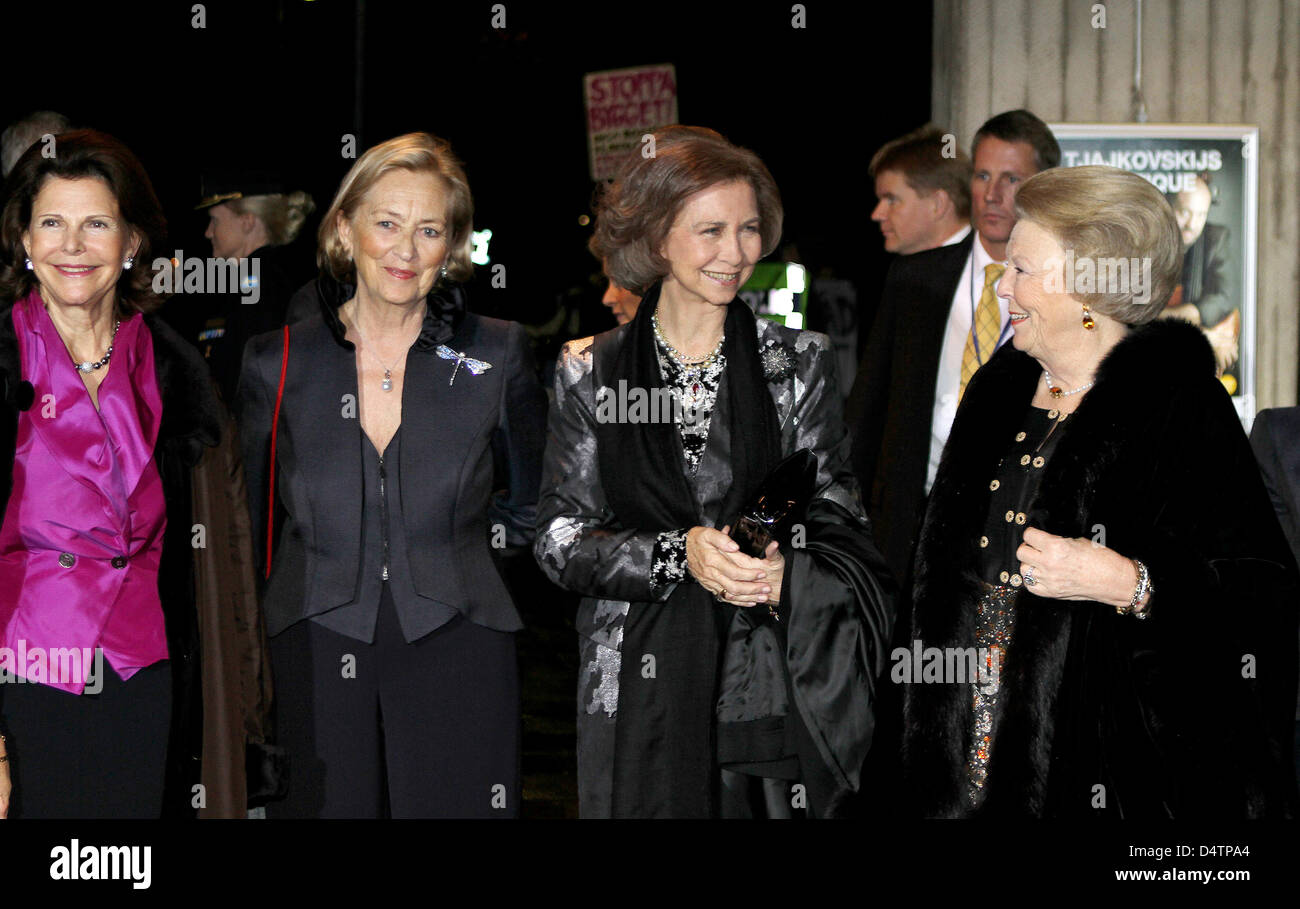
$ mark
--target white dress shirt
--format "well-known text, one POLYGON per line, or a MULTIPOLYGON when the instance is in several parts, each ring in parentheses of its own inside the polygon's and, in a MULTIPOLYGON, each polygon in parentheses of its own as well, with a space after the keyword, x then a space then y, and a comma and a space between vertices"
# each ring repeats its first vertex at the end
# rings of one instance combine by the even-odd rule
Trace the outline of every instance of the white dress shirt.
POLYGON ((939 245, 944 246, 956 245, 964 240, 967 235, 971 232, 971 228, 968 223, 959 230, 945 240, 939 245))
MULTIPOLYGON (((978 233, 967 258, 951 304, 943 339, 937 375, 932 421, 930 454, 925 488, 928 493, 935 479, 941 455, 954 419, 960 390, 961 366, 967 339, 972 329, 973 315, 983 291, 985 266, 995 261, 985 249, 978 233)), ((1002 328, 998 346, 1010 338, 1008 306, 1005 300, 998 298, 999 322, 1002 328)))

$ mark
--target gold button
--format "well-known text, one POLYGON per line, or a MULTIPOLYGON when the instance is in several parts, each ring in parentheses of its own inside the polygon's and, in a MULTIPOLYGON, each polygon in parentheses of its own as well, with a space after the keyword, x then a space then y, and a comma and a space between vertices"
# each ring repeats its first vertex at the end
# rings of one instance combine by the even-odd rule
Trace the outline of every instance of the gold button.
POLYGON ((1033 458, 1032 465, 1035 468, 1042 468, 1045 463, 1045 459, 1041 456, 1033 458))
POLYGON ((1022 578, 1020 574, 1017 573, 1010 576, 1010 582, 1013 587, 1017 587, 1021 586, 1022 582, 1022 578))
POLYGON ((1059 415, 1059 411, 1057 409, 1053 409, 1048 412, 1048 417, 1052 419, 1056 419, 1059 415))
POLYGON ((1025 466, 1030 463, 1031 459, 1030 455, 1026 454, 1021 457, 1020 462, 1021 466, 1025 466))
POLYGON ((987 548, 989 544, 989 538, 986 536, 981 536, 979 542, 980 548, 987 548))
POLYGON ((1015 519, 1015 515, 1014 511, 1008 510, 1005 515, 1006 522, 1010 523, 1015 519))
POLYGON ((994 479, 989 486, 990 490, 995 491, 1000 487, 1000 480, 994 479))
POLYGON ((1024 441, 1026 437, 1026 432, 1022 431, 1015 436, 1015 441, 1018 442, 1024 441))
POLYGON ((1023 525, 1026 521, 1026 514, 1022 512, 1015 514, 1014 519, 1016 524, 1023 525))
POLYGON ((1058 418, 1058 422, 1064 421, 1068 415, 1068 414, 1065 413, 1061 413, 1058 418))
POLYGON ((1005 583, 1009 580, 1009 573, 1005 570, 1000 573, 999 577, 1002 582, 1005 583))

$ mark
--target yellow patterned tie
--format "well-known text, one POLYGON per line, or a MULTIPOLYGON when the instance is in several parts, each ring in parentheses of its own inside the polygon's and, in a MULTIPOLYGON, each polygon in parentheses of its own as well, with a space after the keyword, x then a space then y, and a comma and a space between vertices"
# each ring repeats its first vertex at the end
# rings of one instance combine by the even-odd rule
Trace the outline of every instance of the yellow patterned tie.
POLYGON ((995 291, 995 285, 1005 269, 1004 264, 992 263, 984 267, 985 280, 981 297, 975 313, 973 330, 967 338, 962 361, 959 401, 963 395, 968 383, 978 368, 993 355, 1000 333, 1000 314, 995 291), (976 344, 978 338, 978 354, 976 344))

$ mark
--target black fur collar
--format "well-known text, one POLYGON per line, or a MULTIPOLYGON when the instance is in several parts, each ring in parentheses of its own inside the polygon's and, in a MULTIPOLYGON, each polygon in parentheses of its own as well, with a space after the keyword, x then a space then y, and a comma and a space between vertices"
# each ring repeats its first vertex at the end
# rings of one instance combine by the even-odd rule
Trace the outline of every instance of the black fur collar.
MULTIPOLYGON (((1102 360, 1095 375, 1096 385, 1089 393, 1080 411, 1098 397, 1097 392, 1109 386, 1132 381, 1143 381, 1148 389, 1168 390, 1194 380, 1200 381, 1216 372, 1213 353, 1202 331, 1190 323, 1177 319, 1157 319, 1149 323, 1131 329, 1102 360)), ((1042 372, 1037 362, 1008 343, 979 372, 987 384, 995 378, 1042 372)))
POLYGON ((220 405, 213 388, 210 371, 198 351, 156 315, 147 315, 144 322, 153 335, 156 372, 163 400, 163 418, 159 434, 159 443, 174 439, 195 446, 195 461, 200 452, 196 446, 216 446, 220 440, 223 418, 220 405))

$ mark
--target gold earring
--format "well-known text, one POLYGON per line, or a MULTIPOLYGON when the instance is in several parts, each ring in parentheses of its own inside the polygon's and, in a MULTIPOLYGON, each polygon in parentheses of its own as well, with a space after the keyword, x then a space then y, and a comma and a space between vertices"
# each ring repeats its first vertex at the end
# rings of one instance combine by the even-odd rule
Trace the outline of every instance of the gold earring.
POLYGON ((1082 324, 1085 330, 1091 331, 1095 329, 1096 324, 1087 304, 1083 304, 1083 311, 1082 324))

